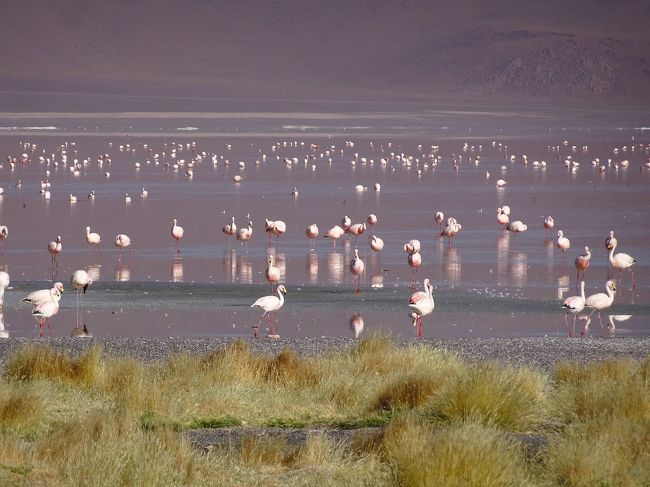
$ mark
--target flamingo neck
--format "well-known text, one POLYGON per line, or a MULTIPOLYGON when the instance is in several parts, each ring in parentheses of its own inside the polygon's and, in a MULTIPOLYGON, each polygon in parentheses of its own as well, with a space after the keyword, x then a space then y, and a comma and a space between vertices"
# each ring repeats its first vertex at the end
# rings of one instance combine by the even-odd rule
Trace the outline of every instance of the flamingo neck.
POLYGON ((581 294, 580 296, 583 301, 586 299, 585 296, 585 280, 581 281, 581 294))

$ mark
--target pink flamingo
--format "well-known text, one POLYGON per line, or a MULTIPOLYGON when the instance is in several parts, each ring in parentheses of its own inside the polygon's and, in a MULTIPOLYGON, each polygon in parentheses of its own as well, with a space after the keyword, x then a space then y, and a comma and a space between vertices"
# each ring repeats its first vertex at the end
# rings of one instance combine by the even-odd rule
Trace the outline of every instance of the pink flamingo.
POLYGON ((408 253, 408 258, 407 258, 409 266, 411 266, 412 270, 412 274, 413 280, 412 286, 415 287, 417 283, 417 279, 418 269, 422 263, 422 258, 419 252, 408 253))
POLYGON ((370 244, 371 249, 375 252, 380 253, 381 251, 384 247, 384 243, 382 239, 376 235, 372 235, 371 239, 370 244))
MULTIPOLYGON (((50 318, 58 313, 59 307, 59 303, 63 289, 63 285, 60 283, 56 283, 54 287, 49 290, 44 290, 33 292, 21 300, 24 302, 29 302, 33 304, 32 316, 39 322, 39 326, 40 332, 39 336, 42 337, 45 323, 47 323, 50 318)), ((48 330, 50 327, 48 322, 48 324, 48 330)))
POLYGON ((525 232, 527 229, 527 225, 525 224, 521 221, 518 220, 513 222, 506 225, 506 230, 507 230, 516 235, 518 233, 525 232))
POLYGON ((606 293, 597 293, 586 298, 585 302, 585 306, 591 308, 592 310, 580 334, 584 335, 590 322, 592 314, 597 311, 602 329, 604 333, 604 328, 600 312, 612 306, 616 290, 616 285, 614 281, 608 280, 606 283, 606 293))
POLYGON ((271 221, 265 218, 265 230, 269 235, 269 246, 271 242, 272 235, 276 235, 276 245, 279 244, 279 237, 286 232, 286 222, 279 220, 275 221, 271 221))
POLYGON ((273 292, 273 285, 279 281, 281 276, 281 272, 279 268, 274 265, 275 260, 273 255, 269 255, 267 259, 267 267, 265 271, 265 277, 267 281, 271 284, 271 292, 273 292))
POLYGON ((554 226, 554 221, 553 217, 549 215, 544 219, 543 224, 544 228, 549 231, 549 239, 550 237, 550 233, 554 226))
POLYGON ((310 250, 314 250, 315 248, 316 242, 316 238, 317 238, 319 234, 319 230, 317 225, 315 224, 310 224, 306 229, 306 235, 310 242, 310 250))
POLYGON ((352 222, 348 215, 345 215, 341 220, 341 226, 346 234, 347 233, 348 233, 350 228, 352 224, 352 222))
POLYGON ((583 281, 585 278, 585 270, 590 266, 591 253, 589 247, 585 245, 585 253, 577 257, 574 262, 577 271, 576 286, 576 291, 578 284, 578 280, 580 276, 580 272, 582 271, 583 281))
POLYGON ((451 239, 458 234, 462 227, 454 218, 448 218, 446 227, 442 230, 441 236, 445 236, 449 238, 448 239, 449 246, 451 246, 451 239))
POLYGON ((253 227, 252 221, 249 220, 247 227, 242 227, 237 230, 236 238, 244 245, 247 251, 247 242, 251 239, 252 235, 253 227))
POLYGON ((264 312, 260 318, 258 324, 253 326, 254 330, 254 336, 257 337, 263 317, 268 314, 270 338, 279 338, 278 331, 273 325, 273 313, 279 310, 284 305, 284 295, 287 291, 284 285, 279 285, 276 291, 278 296, 272 295, 262 297, 256 300, 250 307, 257 307, 264 310, 264 312))
MULTIPOLYGON (((609 237, 605 240, 605 247, 609 255, 609 250, 610 250, 617 245, 617 240, 614 235, 614 231, 610 231, 609 237)), ((609 256, 608 254, 607 267, 607 279, 611 278, 610 277, 610 265, 609 256)))
POLYGON ((341 238, 344 234, 345 233, 344 229, 337 225, 335 225, 335 226, 331 228, 325 233, 324 237, 332 239, 333 243, 333 248, 336 249, 336 245, 339 238, 341 238))
POLYGON ((562 254, 563 255, 564 255, 564 251, 570 248, 570 241, 568 238, 564 237, 563 231, 559 230, 557 233, 557 237, 556 246, 561 250, 562 254))
POLYGON ((441 211, 439 211, 435 213, 434 219, 439 226, 439 231, 442 231, 442 224, 444 220, 444 213, 441 211))
POLYGON ((366 221, 370 228, 371 235, 375 234, 374 233, 374 225, 377 224, 378 220, 377 216, 375 214, 371 213, 367 217, 366 221))
POLYGON ((89 248, 89 252, 91 252, 93 246, 99 246, 100 242, 101 242, 101 238, 99 234, 94 232, 91 232, 91 229, 88 225, 86 228, 86 238, 89 248))
POLYGON ((1 257, 3 255, 3 251, 4 241, 8 236, 8 227, 5 225, 0 225, 0 255, 1 257))
POLYGON ((624 269, 629 269, 632 277, 632 287, 635 288, 636 287, 636 283, 632 267, 636 263, 636 259, 631 256, 627 254, 623 253, 613 254, 617 246, 617 242, 614 241, 609 251, 609 263, 611 263, 612 267, 619 270, 619 286, 622 279, 622 273, 624 269))
POLYGON ((419 253, 421 249, 421 244, 419 240, 415 239, 412 239, 405 243, 403 248, 405 253, 410 254, 415 253, 419 253))
POLYGON ((354 250, 355 256, 351 261, 349 266, 350 270, 354 277, 356 284, 355 293, 360 293, 360 276, 363 272, 365 268, 365 265, 363 261, 359 256, 357 247, 354 250))
POLYGON ((90 278, 88 274, 85 270, 77 270, 72 274, 71 279, 71 283, 76 292, 77 297, 76 302, 77 318, 76 325, 77 329, 81 327, 80 312, 81 307, 82 309, 81 295, 81 291, 84 295, 88 287, 93 282, 90 278))
POLYGON ((176 240, 177 244, 177 254, 180 253, 180 239, 183 237, 184 231, 183 227, 177 225, 177 220, 175 217, 173 220, 173 225, 171 229, 171 236, 176 240))
POLYGON ((502 208, 498 208, 497 211, 497 222, 502 228, 505 234, 506 229, 506 225, 508 225, 510 220, 509 221, 509 216, 503 212, 502 208))
POLYGON ((565 299, 563 303, 562 308, 565 310, 564 319, 569 335, 569 336, 573 336, 575 332, 575 327, 578 314, 584 309, 585 305, 585 282, 584 279, 581 283, 581 294, 578 296, 572 296, 565 299), (574 314, 573 329, 569 328, 567 319, 568 313, 574 314))
MULTIPOLYGON (((117 261, 121 261, 122 250, 131 246, 131 239, 125 234, 118 234, 115 238, 114 245, 120 249, 120 253, 117 261)), ((129 251, 130 253, 130 248, 129 251)))
POLYGON ((358 243, 358 237, 364 233, 366 229, 366 223, 358 223, 350 226, 349 231, 349 233, 355 236, 355 245, 359 244, 358 243))
POLYGON ((52 265, 52 280, 54 280, 54 276, 58 273, 58 265, 57 256, 62 250, 62 245, 61 238, 59 235, 54 241, 49 242, 48 246, 48 250, 51 255, 52 265), (55 270, 55 264, 56 266, 56 273, 55 270))
POLYGON ((412 311, 409 315, 413 320, 413 325, 416 326, 416 335, 421 338, 422 334, 422 317, 431 314, 434 309, 435 305, 433 297, 433 287, 427 277, 423 282, 424 291, 418 291, 412 294, 409 300, 409 307, 412 311))
POLYGON ((231 222, 227 224, 222 227, 222 232, 228 236, 229 243, 231 244, 231 237, 237 234, 237 227, 235 223, 235 217, 231 217, 231 222))

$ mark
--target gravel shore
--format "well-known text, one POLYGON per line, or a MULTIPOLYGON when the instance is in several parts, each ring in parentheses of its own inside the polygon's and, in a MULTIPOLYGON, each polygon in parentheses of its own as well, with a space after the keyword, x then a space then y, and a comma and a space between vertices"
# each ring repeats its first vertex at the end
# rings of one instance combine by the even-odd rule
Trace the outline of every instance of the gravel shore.
MULTIPOLYGON (((546 371, 551 370, 559 361, 574 361, 583 363, 613 358, 631 358, 644 361, 650 354, 650 337, 571 338, 559 337, 414 339, 394 337, 394 342, 402 346, 415 344, 447 350, 468 361, 494 361, 517 366, 526 365, 536 367, 546 371)), ((93 345, 99 345, 107 354, 115 356, 130 356, 147 361, 161 360, 175 353, 204 354, 229 345, 236 338, 228 337, 200 338, 171 338, 20 338, 0 339, 0 366, 12 351, 27 344, 46 344, 56 349, 79 353, 93 345)), ((359 341, 346 337, 330 338, 285 338, 277 340, 244 338, 254 352, 259 353, 277 354, 286 346, 303 356, 316 356, 354 346, 359 341)))

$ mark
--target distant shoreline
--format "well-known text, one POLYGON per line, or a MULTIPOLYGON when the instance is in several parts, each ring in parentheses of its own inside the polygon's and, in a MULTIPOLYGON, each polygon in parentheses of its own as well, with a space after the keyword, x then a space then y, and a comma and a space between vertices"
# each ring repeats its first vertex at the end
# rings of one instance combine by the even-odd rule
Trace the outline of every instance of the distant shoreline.
MULTIPOLYGON (((554 337, 488 338, 425 338, 421 339, 394 337, 392 341, 399 346, 419 345, 447 350, 470 362, 491 361, 514 366, 529 366, 549 372, 556 364, 567 361, 584 363, 601 361, 609 359, 623 359, 646 360, 650 355, 650 337, 618 337, 602 338, 598 337, 576 338, 554 337)), ((0 339, 0 369, 13 351, 28 345, 42 345, 77 354, 94 345, 101 347, 108 356, 129 356, 147 362, 162 360, 174 354, 202 355, 226 347, 238 338, 230 337, 195 338, 172 338, 16 338, 0 339)), ((285 338, 275 341, 264 338, 239 338, 248 343, 254 353, 278 354, 285 346, 303 356, 314 357, 352 347, 360 341, 349 337, 319 338, 285 338)))

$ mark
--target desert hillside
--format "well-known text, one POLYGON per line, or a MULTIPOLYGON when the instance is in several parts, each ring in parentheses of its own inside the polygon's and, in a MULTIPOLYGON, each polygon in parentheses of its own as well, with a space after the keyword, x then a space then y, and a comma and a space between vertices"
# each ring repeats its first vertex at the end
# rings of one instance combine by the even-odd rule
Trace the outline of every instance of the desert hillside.
POLYGON ((6 0, 0 3, 2 58, 0 90, 152 91, 179 95, 268 93, 328 97, 344 93, 367 92, 421 95, 461 94, 517 96, 541 98, 595 98, 618 97, 646 99, 650 96, 650 11, 647 0, 630 0, 623 3, 605 0, 525 2, 507 0, 455 2, 450 0, 304 1, 127 0, 96 1, 6 0))

